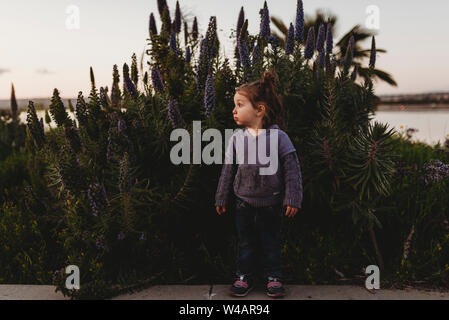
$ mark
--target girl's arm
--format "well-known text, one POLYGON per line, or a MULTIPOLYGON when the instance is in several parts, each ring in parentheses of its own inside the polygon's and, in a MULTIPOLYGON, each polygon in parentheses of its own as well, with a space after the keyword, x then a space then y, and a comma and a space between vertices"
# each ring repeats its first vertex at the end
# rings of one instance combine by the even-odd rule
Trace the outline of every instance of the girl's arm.
POLYGON ((229 196, 232 190, 234 179, 237 169, 237 164, 228 164, 224 163, 222 169, 215 197, 215 206, 226 206, 228 202, 229 196))
POLYGON ((226 206, 228 202, 229 196, 232 190, 235 175, 238 169, 238 165, 234 163, 235 155, 234 134, 230 140, 230 141, 226 150, 225 158, 225 162, 223 164, 219 181, 215 197, 215 206, 226 206))
POLYGON ((296 151, 287 154, 281 158, 281 166, 283 171, 283 175, 285 183, 285 194, 283 204, 283 206, 290 206, 298 208, 301 208, 303 195, 302 177, 299 160, 297 156, 296 151))

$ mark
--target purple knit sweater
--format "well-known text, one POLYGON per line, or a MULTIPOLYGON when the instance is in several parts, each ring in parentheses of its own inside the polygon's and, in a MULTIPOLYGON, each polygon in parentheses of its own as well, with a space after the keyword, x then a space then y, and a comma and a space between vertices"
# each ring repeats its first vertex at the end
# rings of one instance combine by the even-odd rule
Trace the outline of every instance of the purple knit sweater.
POLYGON ((239 198, 247 202, 254 207, 270 206, 282 202, 283 206, 290 206, 301 208, 302 200, 302 178, 300 166, 296 151, 290 139, 286 133, 280 129, 278 125, 274 124, 257 136, 253 136, 246 128, 235 132, 230 139, 226 151, 226 158, 234 159, 232 163, 224 163, 222 169, 215 197, 215 206, 226 206, 232 193, 239 198), (258 156, 256 158, 256 163, 248 164, 248 141, 252 140, 252 142, 259 140, 261 135, 265 135, 266 147, 266 155, 270 158, 270 134, 272 129, 277 130, 278 136, 278 152, 277 156, 278 162, 277 171, 273 174, 261 175, 259 169, 262 167, 268 167, 270 164, 260 164, 258 156), (238 139, 244 142, 244 152, 245 160, 243 163, 237 162, 236 149, 238 139))

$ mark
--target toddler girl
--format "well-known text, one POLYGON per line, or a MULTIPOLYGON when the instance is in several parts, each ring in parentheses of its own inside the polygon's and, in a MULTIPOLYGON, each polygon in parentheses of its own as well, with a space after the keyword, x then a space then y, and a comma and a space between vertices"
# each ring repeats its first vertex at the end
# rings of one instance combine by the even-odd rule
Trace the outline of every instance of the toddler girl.
POLYGON ((253 287, 253 272, 255 265, 257 242, 259 237, 263 251, 263 259, 267 280, 266 294, 270 297, 282 297, 285 293, 282 282, 282 264, 280 234, 283 216, 294 217, 301 207, 302 199, 302 179, 299 161, 294 147, 288 136, 278 125, 283 123, 282 115, 282 103, 275 89, 276 74, 266 70, 261 79, 236 88, 234 99, 233 117, 238 125, 244 127, 233 134, 226 149, 226 159, 222 169, 215 198, 215 205, 219 216, 225 212, 231 192, 236 196, 236 226, 238 237, 238 250, 236 279, 229 293, 234 296, 246 296, 253 287), (261 169, 268 166, 262 164, 257 154, 255 163, 247 164, 251 153, 259 154, 252 149, 248 149, 250 144, 255 145, 257 149, 264 144, 265 153, 264 158, 269 158, 269 165, 275 168, 274 173, 261 174, 261 169), (235 154, 248 154, 248 158, 235 164, 235 154), (271 154, 274 145, 276 154, 271 154), (243 141, 241 145, 236 141, 243 141))

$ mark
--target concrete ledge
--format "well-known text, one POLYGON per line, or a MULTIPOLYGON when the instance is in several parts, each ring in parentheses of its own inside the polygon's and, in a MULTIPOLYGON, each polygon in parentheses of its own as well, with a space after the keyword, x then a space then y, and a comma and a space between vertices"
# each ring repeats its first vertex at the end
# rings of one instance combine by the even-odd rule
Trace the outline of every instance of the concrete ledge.
POLYGON ((206 300, 208 299, 211 286, 207 285, 156 285, 138 292, 133 292, 135 293, 121 295, 117 297, 113 298, 113 300, 206 300))
POLYGON ((69 297, 64 297, 61 292, 55 292, 56 287, 48 285, 0 285, 0 300, 69 300, 69 297))
MULTIPOLYGON (((424 290, 420 289, 408 288, 403 290, 391 289, 382 289, 370 291, 361 286, 349 285, 285 285, 287 294, 284 300, 431 300, 449 300, 449 291, 424 290)), ((263 286, 258 286, 245 297, 239 298, 230 297, 228 293, 230 285, 171 285, 159 286, 150 287, 141 291, 122 295, 114 298, 111 300, 270 300, 271 298, 265 295, 263 286)), ((55 286, 35 285, 0 285, 0 300, 69 300, 69 297, 64 297, 61 292, 55 293, 55 286)))
MULTIPOLYGON (((449 300, 449 292, 442 292, 436 291, 430 292, 416 289, 398 290, 390 289, 368 290, 362 286, 346 285, 342 286, 338 285, 285 285, 286 293, 285 300, 426 300, 430 299, 435 300, 449 300)), ((228 295, 229 286, 225 285, 215 285, 212 291, 212 299, 226 300, 237 299, 228 295)), ((251 300, 268 300, 273 299, 265 295, 264 288, 256 288, 246 296, 238 299, 251 300)))
MULTIPOLYGON (((427 290, 409 289, 402 290, 392 289, 368 290, 361 286, 349 285, 340 286, 338 285, 285 285, 286 293, 285 300, 449 300, 449 292, 444 292, 427 290)), ((141 291, 130 294, 122 295, 114 298, 115 300, 128 299, 139 300, 143 299, 168 300, 176 300, 180 299, 189 300, 272 300, 265 293, 264 288, 258 286, 245 297, 235 298, 228 295, 230 285, 196 286, 180 286, 154 286, 141 291)))

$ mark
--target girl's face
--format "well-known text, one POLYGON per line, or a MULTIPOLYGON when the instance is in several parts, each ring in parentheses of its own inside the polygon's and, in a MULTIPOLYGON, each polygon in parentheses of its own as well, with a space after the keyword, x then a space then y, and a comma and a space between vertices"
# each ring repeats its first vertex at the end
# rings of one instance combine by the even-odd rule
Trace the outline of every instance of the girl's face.
POLYGON ((254 108, 249 100, 246 96, 236 92, 234 96, 234 100, 235 108, 233 109, 233 113, 234 119, 238 125, 248 127, 254 127, 256 128, 261 127, 263 116, 265 112, 265 105, 259 105, 259 109, 254 108))

